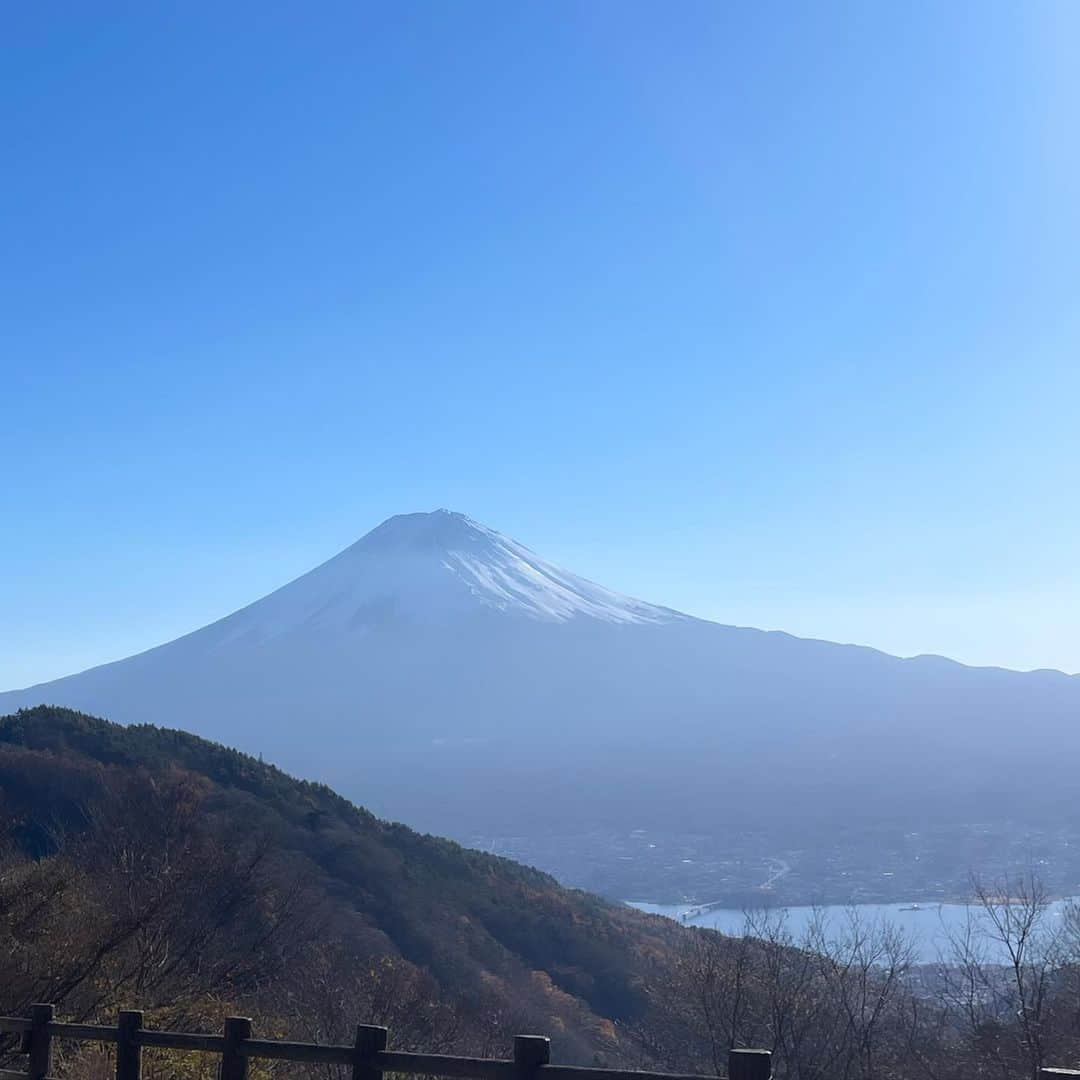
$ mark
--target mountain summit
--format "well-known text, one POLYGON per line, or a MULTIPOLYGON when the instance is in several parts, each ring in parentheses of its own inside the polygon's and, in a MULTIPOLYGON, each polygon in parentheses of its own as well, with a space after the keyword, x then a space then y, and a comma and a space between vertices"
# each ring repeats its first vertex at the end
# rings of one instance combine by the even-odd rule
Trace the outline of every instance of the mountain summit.
POLYGON ((663 623, 680 617, 677 613, 625 597, 554 566, 519 543, 456 512, 444 510, 393 516, 323 565, 220 623, 223 633, 265 637, 299 629, 309 632, 337 629, 352 633, 399 623, 442 623, 491 613, 550 622, 587 618, 616 623, 663 623))
POLYGON ((984 821, 999 809, 999 796, 1024 777, 1025 805, 1033 820, 1073 788, 1069 765, 1080 748, 1080 679, 1053 673, 968 668, 933 656, 904 660, 867 649, 712 623, 625 597, 553 565, 519 543, 458 513, 443 510, 391 518, 327 562, 256 602, 202 629, 138 655, 26 690, 0 694, 0 713, 35 704, 63 705, 128 723, 145 721, 194 731, 332 784, 386 816, 466 840, 477 833, 530 836, 561 829, 782 830, 785 850, 813 827, 828 831, 836 821, 984 821))

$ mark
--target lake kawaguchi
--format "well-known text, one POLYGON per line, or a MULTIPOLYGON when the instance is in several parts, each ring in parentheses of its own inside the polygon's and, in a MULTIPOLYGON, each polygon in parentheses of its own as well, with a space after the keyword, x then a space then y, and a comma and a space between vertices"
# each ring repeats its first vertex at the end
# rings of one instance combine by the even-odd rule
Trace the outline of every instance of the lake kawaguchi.
MULTIPOLYGON (((865 924, 887 922, 904 931, 913 940, 916 963, 929 964, 949 959, 951 939, 966 930, 970 914, 975 920, 976 938, 989 962, 1008 963, 1005 947, 987 932, 984 913, 977 907, 956 903, 927 903, 861 904, 853 906, 793 906, 769 912, 773 918, 785 913, 785 928, 797 944, 818 912, 824 917, 834 936, 840 937, 853 910, 865 924)), ((690 904, 664 905, 632 901, 629 906, 648 913, 666 916, 686 925, 710 928, 729 935, 740 936, 746 931, 747 919, 746 910, 718 908, 706 910, 690 904)), ((1077 898, 1051 901, 1048 905, 1041 925, 1049 934, 1061 927, 1066 906, 1077 903, 1077 898)))

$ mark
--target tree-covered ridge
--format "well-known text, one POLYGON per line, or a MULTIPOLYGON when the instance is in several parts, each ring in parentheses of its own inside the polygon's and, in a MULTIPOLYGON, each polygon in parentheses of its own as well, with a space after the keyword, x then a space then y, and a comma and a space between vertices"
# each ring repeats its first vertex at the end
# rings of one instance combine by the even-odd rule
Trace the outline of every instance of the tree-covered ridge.
POLYGON ((326 786, 292 778, 274 766, 243 753, 180 730, 163 728, 148 724, 124 726, 64 708, 41 705, 0 719, 0 743, 19 745, 36 750, 79 753, 105 764, 137 766, 160 770, 174 764, 201 773, 223 787, 241 790, 276 802, 279 807, 307 805, 308 812, 333 812, 347 820, 373 819, 372 815, 343 799, 326 786))
MULTIPOLYGON (((678 928, 567 888, 542 872, 377 819, 321 785, 294 779, 270 764, 189 734, 147 725, 124 727, 64 709, 39 706, 0 720, 0 777, 8 835, 19 852, 34 859, 64 858, 100 843, 106 803, 113 818, 136 814, 149 829, 154 819, 134 804, 125 811, 134 786, 160 799, 181 787, 199 811, 188 818, 215 851, 258 853, 260 872, 283 896, 299 881, 324 924, 324 936, 355 961, 385 956, 432 981, 436 1000, 472 1010, 504 1010, 507 1000, 544 1030, 563 1031, 576 1054, 619 1053, 611 1024, 632 1022, 647 1005, 641 978, 678 928)), ((149 848, 156 842, 154 830, 143 839, 149 848)))
MULTIPOLYGON (((466 871, 483 874, 500 873, 530 881, 537 888, 559 887, 551 876, 504 858, 470 849, 443 838, 418 833, 404 825, 381 820, 337 794, 326 785, 292 777, 275 766, 247 754, 184 731, 147 724, 124 726, 61 707, 37 706, 0 719, 0 742, 58 754, 75 753, 103 764, 144 768, 156 772, 177 766, 202 775, 226 792, 249 794, 282 816, 289 823, 319 834, 337 828, 374 835, 421 864, 410 868, 415 872, 434 871, 436 877, 457 877, 466 871)), ((603 904, 598 899, 579 892, 579 897, 603 904)))

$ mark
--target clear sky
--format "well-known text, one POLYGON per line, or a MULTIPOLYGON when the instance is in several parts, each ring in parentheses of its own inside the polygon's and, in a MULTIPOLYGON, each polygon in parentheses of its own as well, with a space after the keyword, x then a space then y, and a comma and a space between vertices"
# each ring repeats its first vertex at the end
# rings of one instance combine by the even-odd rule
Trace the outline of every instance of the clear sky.
POLYGON ((1080 670, 1080 65, 1076 61, 1080 8, 1071 2, 823 3, 630 2, 260 3, 30 4, 6 9, 0 70, 4 159, 0 181, 0 689, 53 677, 156 644, 237 608, 328 557, 392 513, 444 506, 464 511, 576 571, 624 591, 715 619, 982 663, 1080 670))

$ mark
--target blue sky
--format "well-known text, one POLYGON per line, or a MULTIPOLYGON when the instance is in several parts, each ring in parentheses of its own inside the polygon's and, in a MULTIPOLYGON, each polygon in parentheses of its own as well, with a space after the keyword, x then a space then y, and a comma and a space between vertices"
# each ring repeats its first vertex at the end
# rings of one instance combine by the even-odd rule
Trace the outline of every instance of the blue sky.
POLYGON ((0 88, 5 105, 0 302, 0 689, 47 679, 155 644, 237 608, 334 553, 392 513, 445 506, 464 511, 603 584, 712 618, 976 662, 1080 670, 1080 570, 1077 565, 1080 368, 1080 69, 1073 54, 1080 13, 1071 3, 774 4, 589 2, 33 5, 6 13, 0 88))

